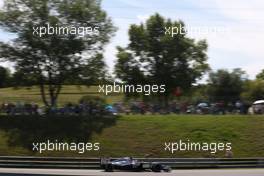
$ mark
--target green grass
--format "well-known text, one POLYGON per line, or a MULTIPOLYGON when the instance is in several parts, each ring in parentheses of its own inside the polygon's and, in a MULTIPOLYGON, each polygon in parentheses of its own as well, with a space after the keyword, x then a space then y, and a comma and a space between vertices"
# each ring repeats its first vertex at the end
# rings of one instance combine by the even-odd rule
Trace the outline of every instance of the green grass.
MULTIPOLYGON (((182 115, 178 116, 172 115, 166 116, 125 116, 118 121, 116 126, 105 130, 103 134, 94 136, 94 141, 100 141, 103 147, 101 152, 114 156, 134 155, 139 156, 149 155, 155 157, 212 157, 208 152, 178 152, 171 154, 164 152, 164 142, 176 142, 180 140, 188 140, 195 142, 231 142, 232 144, 233 152, 235 157, 264 157, 264 116, 190 116, 182 115)), ((215 155, 219 157, 224 157, 224 152, 220 152, 215 155)))
MULTIPOLYGON (((208 152, 196 152, 192 151, 186 152, 176 152, 172 154, 164 151, 164 142, 176 142, 180 140, 189 140, 193 142, 231 142, 234 156, 239 158, 244 157, 264 157, 264 116, 240 116, 236 115, 216 116, 207 115, 203 116, 175 115, 167 115, 163 116, 157 115, 147 115, 143 116, 137 115, 119 117, 115 125, 107 128, 106 128, 99 134, 94 134, 92 137, 92 142, 100 142, 101 148, 99 152, 87 152, 83 154, 79 154, 68 152, 49 152, 37 155, 56 156, 85 156, 89 157, 110 156, 114 157, 129 156, 134 156, 143 157, 147 155, 153 157, 223 157, 225 152, 219 152, 213 155, 208 152)), ((0 131, 0 155, 35 155, 32 153, 24 148, 18 147, 9 148, 7 144, 7 137, 3 131, 0 131)))
MULTIPOLYGON (((173 115, 144 115, 146 116, 135 115, 120 117, 117 121, 116 125, 104 129, 102 133, 92 135, 92 142, 100 142, 102 149, 98 152, 87 152, 83 154, 79 154, 71 152, 48 152, 38 155, 55 156, 117 156, 137 156, 142 157, 148 155, 154 157, 223 157, 225 152, 218 152, 213 156, 208 152, 177 152, 173 154, 164 151, 164 142, 177 142, 180 140, 189 140, 192 142, 232 142, 234 157, 264 157, 264 116, 240 116, 236 115, 216 116, 207 115, 203 116, 173 115)), ((77 103, 82 96, 89 95, 104 96, 109 103, 119 101, 123 98, 122 94, 112 94, 107 97, 99 93, 96 86, 87 87, 85 86, 75 86, 64 86, 58 101, 60 105, 70 102, 77 103)), ((9 88, 4 88, 0 89, 0 102, 33 102, 42 104, 38 87, 24 88, 19 89, 9 88)), ((37 155, 31 151, 21 146, 11 147, 8 143, 11 139, 10 135, 0 129, 0 155, 37 155)))
MULTIPOLYGON (((102 96, 106 98, 107 102, 112 103, 112 102, 116 102, 122 100, 122 95, 120 94, 112 94, 109 96, 105 96, 101 93, 98 92, 98 87, 96 86, 91 86, 89 87, 85 86, 65 85, 64 85, 58 100, 58 105, 63 105, 70 102, 75 103, 77 103, 81 97, 87 95, 102 96)), ((33 103, 31 102, 37 103, 42 105, 43 104, 41 98, 39 89, 36 85, 32 87, 10 88, 1 88, 0 91, 0 102, 14 102, 12 103, 18 102, 33 103)))

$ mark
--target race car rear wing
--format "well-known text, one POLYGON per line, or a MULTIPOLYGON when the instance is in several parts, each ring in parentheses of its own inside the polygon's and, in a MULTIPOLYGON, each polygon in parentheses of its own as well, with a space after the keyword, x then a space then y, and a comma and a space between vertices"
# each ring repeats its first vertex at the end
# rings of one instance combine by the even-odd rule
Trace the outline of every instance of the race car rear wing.
POLYGON ((107 158, 103 157, 104 158, 100 158, 100 165, 102 166, 108 164, 111 160, 111 158, 107 158))

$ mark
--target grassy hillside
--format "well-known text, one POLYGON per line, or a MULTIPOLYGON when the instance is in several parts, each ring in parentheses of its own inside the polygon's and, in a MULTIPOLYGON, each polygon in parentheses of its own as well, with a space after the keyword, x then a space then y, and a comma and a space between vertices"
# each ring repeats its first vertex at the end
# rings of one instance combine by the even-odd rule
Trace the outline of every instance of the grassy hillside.
MULTIPOLYGON (((233 153, 235 157, 264 157, 264 116, 238 116, 234 115, 218 116, 204 115, 206 116, 170 115, 161 116, 157 115, 153 116, 149 115, 142 116, 138 115, 132 115, 130 116, 124 116, 117 119, 116 124, 103 129, 101 133, 96 133, 92 134, 92 142, 100 142, 101 150, 98 152, 87 152, 83 154, 79 154, 72 152, 47 152, 43 154, 36 154, 21 145, 12 146, 8 145, 17 134, 17 128, 9 129, 8 133, 4 129, 0 128, 0 155, 37 155, 60 156, 125 156, 144 156, 148 155, 154 157, 223 157, 225 152, 219 152, 214 156, 208 152, 196 152, 192 151, 186 152, 177 152, 173 154, 164 151, 164 142, 177 142, 180 140, 195 142, 232 142, 233 153)), ((36 87, 22 88, 18 89, 10 88, 4 88, 0 89, 0 103, 5 102, 33 102, 42 104, 38 88, 36 87)), ((104 96, 98 93, 97 87, 75 86, 64 86, 59 99, 59 104, 62 105, 69 102, 77 102, 83 95, 91 95, 104 96)), ((123 98, 121 94, 113 94, 104 98, 109 102, 114 102, 119 101, 123 98)), ((65 129, 61 133, 65 132, 72 129, 65 129)), ((30 134, 24 134, 26 139, 30 134)), ((25 126, 30 125, 25 123, 25 126)))
MULTIPOLYGON (((85 86, 66 85, 62 87, 62 91, 59 97, 58 102, 61 106, 62 105, 69 102, 75 103, 78 102, 81 97, 85 95, 89 95, 104 96, 107 100, 109 102, 114 102, 119 101, 122 99, 122 95, 118 94, 112 94, 109 96, 105 96, 101 93, 98 93, 98 88, 97 86, 93 86, 89 87, 85 86)), ((0 103, 3 102, 26 102, 30 103, 33 102, 35 103, 42 104, 39 88, 36 86, 32 87, 12 88, 1 88, 0 91, 0 103)))
MULTIPOLYGON (((94 136, 94 141, 100 141, 103 145, 102 154, 108 154, 112 156, 119 156, 132 155, 140 156, 149 155, 155 157, 209 157, 213 156, 206 152, 178 152, 171 154, 164 152, 164 142, 176 142, 181 139, 196 142, 231 142, 232 144, 233 152, 235 157, 264 157, 264 116, 191 116, 179 116, 169 115, 167 116, 127 116, 120 119, 115 127, 108 128, 100 135, 94 136)), ((221 152, 215 155, 219 157, 223 157, 225 153, 221 152)))
MULTIPOLYGON (((142 157, 147 155, 154 157, 224 157, 224 152, 219 152, 213 155, 208 152, 196 152, 192 151, 186 152, 177 152, 173 154, 164 151, 164 142, 176 142, 179 140, 186 140, 188 139, 193 142, 232 142, 234 157, 264 157, 264 116, 208 116, 193 116, 179 115, 153 116, 149 115, 143 116, 133 116, 132 115, 118 118, 115 125, 106 128, 99 134, 92 134, 92 142, 100 142, 101 149, 100 152, 87 152, 83 154, 79 154, 67 152, 48 152, 37 155, 60 156, 96 156, 94 157, 103 156, 137 156, 142 157)), ((35 155, 31 152, 22 147, 8 147, 7 141, 10 140, 3 130, 0 130, 0 155, 35 155)))

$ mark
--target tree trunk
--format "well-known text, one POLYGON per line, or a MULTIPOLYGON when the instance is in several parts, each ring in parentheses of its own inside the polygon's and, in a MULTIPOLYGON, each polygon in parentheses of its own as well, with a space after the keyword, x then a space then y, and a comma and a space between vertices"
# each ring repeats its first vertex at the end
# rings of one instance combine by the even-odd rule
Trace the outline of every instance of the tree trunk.
POLYGON ((49 106, 49 102, 48 104, 45 93, 45 86, 43 82, 43 79, 41 79, 40 84, 40 89, 42 100, 45 105, 45 106, 49 106))

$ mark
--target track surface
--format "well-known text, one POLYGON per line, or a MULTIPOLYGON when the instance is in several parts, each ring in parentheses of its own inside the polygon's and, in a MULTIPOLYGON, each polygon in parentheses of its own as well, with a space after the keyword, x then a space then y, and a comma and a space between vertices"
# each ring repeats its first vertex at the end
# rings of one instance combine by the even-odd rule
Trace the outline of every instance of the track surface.
POLYGON ((138 176, 264 176, 264 169, 233 169, 211 170, 175 170, 170 173, 163 173, 141 172, 112 172, 110 173, 104 172, 100 170, 80 170, 46 169, 20 169, 0 168, 0 176, 41 176, 54 175, 85 176, 138 176))

